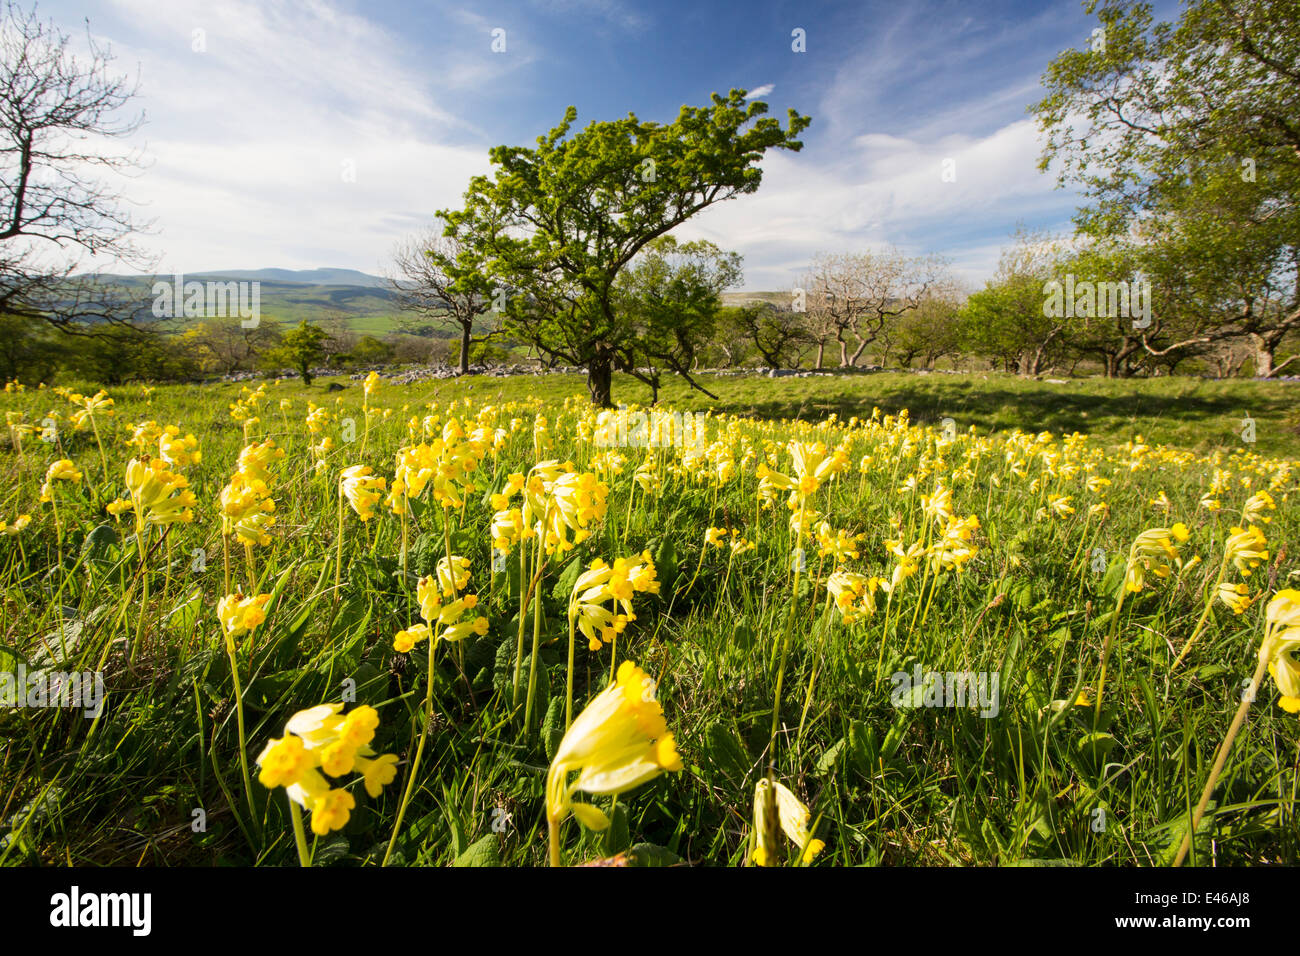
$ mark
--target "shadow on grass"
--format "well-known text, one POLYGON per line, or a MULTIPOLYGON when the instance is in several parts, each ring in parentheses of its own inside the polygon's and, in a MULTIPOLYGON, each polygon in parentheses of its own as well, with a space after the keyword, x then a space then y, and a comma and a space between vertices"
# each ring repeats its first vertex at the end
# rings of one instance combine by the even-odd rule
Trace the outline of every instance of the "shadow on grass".
POLYGON ((982 430, 1020 429, 1032 433, 1047 430, 1059 435, 1076 431, 1102 433, 1121 438, 1141 433, 1151 441, 1170 441, 1192 446, 1239 446, 1242 419, 1247 413, 1258 422, 1258 452, 1267 453, 1294 451, 1300 438, 1295 395, 1274 385, 1263 386, 1258 383, 1206 384, 1181 382, 1171 385, 1097 383, 1058 385, 1028 382, 1021 386, 971 382, 967 380, 933 381, 925 378, 914 385, 892 382, 873 387, 869 381, 847 383, 835 392, 806 391, 783 399, 775 382, 768 397, 756 401, 724 394, 719 410, 765 418, 819 419, 833 412, 843 419, 870 416, 873 405, 890 415, 908 408, 912 422, 931 425, 946 417, 954 418, 962 430, 974 423, 982 430))

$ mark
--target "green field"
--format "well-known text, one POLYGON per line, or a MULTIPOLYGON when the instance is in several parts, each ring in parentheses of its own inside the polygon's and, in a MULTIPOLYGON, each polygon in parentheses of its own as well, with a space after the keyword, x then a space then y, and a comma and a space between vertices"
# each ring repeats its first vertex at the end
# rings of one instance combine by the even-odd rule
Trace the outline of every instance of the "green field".
MULTIPOLYGON (((11 417, 0 518, 33 520, 0 540, 0 668, 99 672, 107 695, 96 719, 70 708, 0 707, 0 863, 11 865, 380 865, 538 865, 596 860, 743 865, 766 839, 755 825, 755 789, 768 773, 807 806, 812 865, 1170 864, 1177 855, 1216 754, 1255 671, 1269 601, 1298 586, 1300 426, 1293 384, 1186 380, 1032 382, 998 375, 702 378, 717 402, 672 380, 660 396, 670 409, 704 412, 705 444, 604 447, 580 376, 482 377, 364 391, 355 379, 270 383, 248 426, 231 418, 242 385, 114 390, 115 408, 74 429, 72 400, 32 388, 0 398, 11 417), (612 665, 632 659, 652 678, 681 766, 652 749, 665 764, 619 796, 572 794, 601 812, 548 827, 547 768, 563 752, 569 679, 574 717, 607 686, 612 665), (338 701, 378 711, 373 752, 396 757, 393 778, 373 797, 355 767, 328 782, 353 800, 347 821, 311 802, 300 846, 285 789, 263 785, 256 760, 297 711, 338 701), (538 561, 537 549, 512 541, 503 569, 493 572, 491 525, 511 476, 551 458, 604 485, 575 520, 587 537, 538 561), (128 443, 143 421, 195 435, 202 460, 172 466, 194 494, 193 520, 138 528, 130 508, 114 519, 107 506, 128 497, 128 461, 160 452, 157 436, 128 443), (569 667, 573 585, 594 559, 642 561, 647 553, 659 585, 629 592, 636 617, 596 651, 579 632, 569 667), (269 439, 286 452, 265 469, 274 518, 264 544, 223 543, 220 497, 246 444, 269 439), (394 638, 421 620, 419 581, 449 554, 470 564, 442 605, 472 592, 487 630, 398 651, 394 638), (988 705, 907 707, 896 674, 974 674, 999 693, 988 705), (217 602, 231 592, 268 596, 265 621, 225 642, 217 602), (387 480, 372 515, 340 502, 340 473, 362 463, 387 480), (398 454, 447 467, 419 494, 386 506, 398 454), (1268 557, 1224 562, 1225 541, 1235 525, 1258 526, 1268 557), (1129 550, 1141 532, 1183 523, 1189 534, 1154 559, 1129 550), (80 472, 39 500, 47 468, 64 457, 80 472), (1239 615, 1216 598, 1218 583, 1242 584, 1249 604, 1239 615), (53 420, 58 434, 27 434, 13 447, 13 424, 53 420), (799 486, 800 462, 839 462, 799 486), (1133 566, 1149 571, 1138 592, 1123 588, 1133 566), (305 424, 309 400, 325 410, 313 435, 305 424), (1238 437, 1245 413, 1255 421, 1256 443, 1238 437), (804 489, 798 500, 760 465, 804 489)), ((1230 865, 1299 862, 1295 803, 1300 726, 1277 679, 1265 674, 1214 787, 1187 861, 1230 865)), ((547 520, 562 518, 566 483, 538 488, 547 520)), ((645 402, 646 387, 617 376, 615 401, 645 402)), ((765 861, 798 863, 797 846, 780 835, 765 861)), ((144 513, 166 514, 166 502, 138 497, 144 513)), ((640 703, 634 735, 655 724, 640 703)))

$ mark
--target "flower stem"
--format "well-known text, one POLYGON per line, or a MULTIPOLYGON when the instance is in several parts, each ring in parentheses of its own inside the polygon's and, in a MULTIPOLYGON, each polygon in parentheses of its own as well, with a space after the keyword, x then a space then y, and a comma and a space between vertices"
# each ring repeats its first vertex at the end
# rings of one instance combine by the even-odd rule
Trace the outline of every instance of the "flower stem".
POLYGON ((1211 589, 1204 609, 1192 634, 1184 645, 1178 657, 1171 666, 1171 670, 1177 669, 1202 631, 1210 614, 1212 607, 1224 578, 1228 564, 1226 556, 1219 568, 1218 575, 1211 589))
POLYGON ((559 820, 548 816, 549 850, 549 861, 551 867, 558 867, 562 866, 560 851, 559 836, 560 824, 559 820))
POLYGON ((1271 648, 1266 644, 1260 651, 1257 666, 1248 688, 1243 694, 1239 707, 1220 747, 1209 777, 1194 812, 1188 829, 1173 863, 1173 867, 1179 867, 1187 854, 1220 774, 1225 764, 1228 753, 1240 729, 1268 666, 1271 648))
POLYGON ((434 653, 437 641, 432 634, 428 640, 425 716, 421 729, 416 752, 409 771, 407 784, 401 800, 391 836, 381 866, 387 866, 394 849, 404 816, 413 795, 418 772, 426 742, 429 727, 433 717, 433 707, 434 653))
POLYGON ((253 795, 247 757, 246 737, 241 688, 235 645, 232 637, 226 636, 226 645, 231 669, 232 681, 234 687, 240 762, 246 797, 254 827, 260 829, 253 800, 253 795))
POLYGON ((1103 646, 1101 658, 1100 671, 1094 717, 1094 727, 1099 723, 1101 714, 1102 702, 1106 676, 1108 659, 1117 630, 1118 623, 1126 593, 1126 585, 1121 590, 1117 601, 1115 611, 1103 646))
POLYGON ((300 866, 305 867, 311 867, 311 858, 306 845, 306 841, 301 812, 298 804, 291 799, 289 801, 295 840, 300 866))

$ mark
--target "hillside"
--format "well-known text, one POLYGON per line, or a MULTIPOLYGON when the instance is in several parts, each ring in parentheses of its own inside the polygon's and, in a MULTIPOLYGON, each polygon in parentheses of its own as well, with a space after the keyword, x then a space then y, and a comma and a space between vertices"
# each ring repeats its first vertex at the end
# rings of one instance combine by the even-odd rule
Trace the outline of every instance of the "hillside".
MULTIPOLYGON (((329 318, 343 318, 354 331, 375 335, 397 331, 402 319, 393 291, 384 278, 352 269, 324 268, 301 270, 263 268, 221 270, 183 274, 183 280, 207 282, 256 281, 260 283, 260 306, 263 319, 282 324, 296 324, 302 320, 319 321, 329 318)), ((153 300, 151 289, 156 281, 172 281, 172 275, 138 276, 105 274, 102 280, 140 291, 141 318, 148 318, 153 300)), ((790 293, 777 291, 723 293, 724 306, 734 306, 755 302, 788 305, 790 293)))

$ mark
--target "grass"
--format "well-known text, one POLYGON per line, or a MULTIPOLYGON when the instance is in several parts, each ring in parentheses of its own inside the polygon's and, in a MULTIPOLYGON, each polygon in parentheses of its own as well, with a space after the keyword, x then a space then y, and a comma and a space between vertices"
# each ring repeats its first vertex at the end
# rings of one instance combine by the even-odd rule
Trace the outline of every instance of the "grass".
MULTIPOLYGON (((617 448, 623 471, 603 470, 609 506, 587 540, 548 563, 525 623, 525 676, 538 606, 538 683, 530 727, 513 697, 522 580, 517 559, 492 574, 489 494, 542 457, 571 459, 579 471, 612 465, 607 450, 579 437, 585 387, 580 376, 485 378, 378 389, 367 436, 359 382, 272 385, 254 430, 287 451, 271 472, 276 521, 269 546, 231 550, 232 581, 248 593, 271 593, 266 622, 236 643, 249 763, 295 711, 347 696, 380 712, 375 751, 399 756, 396 779, 374 799, 353 782, 356 807, 344 828, 306 840, 314 865, 377 865, 386 854, 422 727, 428 737, 390 863, 530 866, 547 862, 544 776, 563 729, 568 590, 590 560, 651 553, 661 591, 633 596, 636 615, 616 646, 653 676, 685 767, 616 798, 592 798, 614 821, 600 834, 568 820, 560 838, 567 863, 626 853, 635 861, 741 865, 749 854, 755 784, 769 770, 809 806, 823 865, 1070 863, 1144 865, 1171 863, 1254 663, 1269 595, 1296 583, 1296 480, 1300 438, 1291 384, 1184 380, 1029 382, 1002 376, 877 375, 783 379, 705 378, 718 402, 670 382, 660 397, 680 410, 708 410, 712 457, 682 460, 679 449, 617 448), (339 542, 336 482, 340 469, 363 462, 388 479, 412 415, 443 424, 451 413, 507 432, 460 511, 417 500, 410 518, 410 573, 427 575, 447 549, 467 557, 488 634, 434 650, 432 718, 426 721, 427 645, 397 654, 393 634, 419 621, 412 580, 401 575, 401 523, 383 508, 364 524, 349 510, 339 542), (942 529, 923 509, 937 482, 952 490, 952 512, 980 521, 965 569, 912 574, 860 621, 846 622, 826 600, 835 559, 792 532, 783 492, 769 509, 758 508, 758 463, 791 474, 790 440, 844 443, 849 467, 807 499, 835 529, 861 536, 844 569, 889 579, 899 564, 887 541, 929 544, 942 529), (1271 557, 1243 580, 1256 600, 1241 616, 1216 603, 1186 663, 1171 668, 1211 597, 1226 535, 1250 494, 1270 486, 1278 507, 1264 516, 1271 557), (897 677, 920 670, 998 675, 997 715, 969 707, 898 707, 897 677), (1182 520, 1192 531, 1178 564, 1115 609, 1129 548, 1138 532, 1182 520), (336 448, 316 474, 304 420, 307 400, 329 409, 336 448), (704 546, 706 527, 730 528, 757 546, 745 554, 704 546), (633 470, 653 459, 663 486, 655 495, 634 484, 633 470), (1198 506, 1219 470, 1228 476, 1218 513, 1198 506), (1101 648, 1112 626, 1116 635, 1098 711, 1101 648), (1234 433, 1246 411, 1256 422, 1257 443, 1245 446, 1234 433), (863 427, 874 407, 912 420, 863 427), (536 415, 544 415, 552 450, 533 447, 536 415), (1042 514, 1054 494, 1068 494, 1073 513, 1042 514), (942 444, 941 418, 956 420, 957 440, 942 444), (795 545, 803 544, 806 570, 791 571, 795 545), (1114 482, 1091 492, 1089 474, 1114 482)), ((242 782, 234 682, 215 609, 224 589, 218 499, 246 438, 227 410, 240 386, 120 388, 113 418, 98 416, 108 475, 91 430, 72 431, 64 398, 32 390, 5 396, 5 408, 38 423, 57 409, 60 440, 4 450, 0 517, 33 514, 29 528, 0 542, 0 661, 102 671, 108 698, 98 721, 67 709, 0 708, 0 862, 8 864, 293 864, 299 859, 284 792, 242 782), (183 469, 198 500, 194 521, 151 532, 142 558, 129 512, 117 523, 104 507, 123 494, 131 425, 147 419, 195 433, 203 460, 183 469), (66 455, 84 475, 55 489, 59 519, 37 496, 47 466, 66 455)), ((1297 863, 1295 803, 1300 722, 1277 706, 1277 686, 1265 680, 1191 847, 1192 863, 1297 863)), ((591 652, 578 640, 575 713, 606 684, 612 648, 591 652)), ((619 377, 615 400, 646 401, 648 389, 619 377)))

